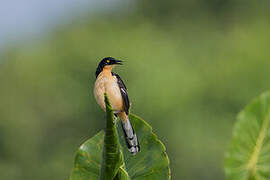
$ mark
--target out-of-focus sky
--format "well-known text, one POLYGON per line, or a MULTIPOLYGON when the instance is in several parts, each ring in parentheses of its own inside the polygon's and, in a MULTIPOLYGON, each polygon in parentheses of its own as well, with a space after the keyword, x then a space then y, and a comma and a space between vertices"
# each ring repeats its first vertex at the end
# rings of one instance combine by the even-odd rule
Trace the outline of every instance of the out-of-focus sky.
POLYGON ((119 5, 122 0, 45 0, 10 0, 6 1, 1 1, 0 6, 0 48, 4 47, 6 43, 10 43, 15 42, 24 38, 31 38, 40 33, 48 31, 52 27, 59 23, 77 15, 82 15, 85 13, 89 14, 97 12, 105 9, 112 8, 119 5))

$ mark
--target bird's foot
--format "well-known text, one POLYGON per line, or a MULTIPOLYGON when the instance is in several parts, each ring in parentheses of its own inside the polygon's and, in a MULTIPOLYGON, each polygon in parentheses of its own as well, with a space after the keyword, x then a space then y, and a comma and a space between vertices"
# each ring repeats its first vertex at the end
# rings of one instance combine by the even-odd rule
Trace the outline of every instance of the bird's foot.
POLYGON ((115 125, 117 122, 117 116, 114 115, 113 122, 115 125))

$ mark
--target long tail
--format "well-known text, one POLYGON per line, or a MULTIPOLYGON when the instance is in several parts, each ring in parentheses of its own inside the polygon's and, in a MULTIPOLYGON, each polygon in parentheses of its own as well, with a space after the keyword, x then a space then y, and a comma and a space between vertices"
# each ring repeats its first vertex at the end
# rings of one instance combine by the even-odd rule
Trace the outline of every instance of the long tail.
POLYGON ((125 119, 127 120, 121 120, 121 122, 122 128, 124 133, 127 146, 129 151, 134 155, 138 152, 140 151, 140 147, 139 142, 137 138, 136 134, 131 124, 129 119, 125 119))

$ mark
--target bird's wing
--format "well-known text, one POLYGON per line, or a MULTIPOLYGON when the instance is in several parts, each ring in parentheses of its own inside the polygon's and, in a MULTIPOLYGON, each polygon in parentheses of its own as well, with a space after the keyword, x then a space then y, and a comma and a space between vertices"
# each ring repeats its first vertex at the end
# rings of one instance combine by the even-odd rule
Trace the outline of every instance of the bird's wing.
POLYGON ((128 96, 127 89, 124 83, 118 74, 112 72, 112 75, 116 77, 117 79, 118 86, 119 86, 123 101, 124 106, 124 110, 127 115, 129 114, 129 110, 130 106, 129 98, 128 96))

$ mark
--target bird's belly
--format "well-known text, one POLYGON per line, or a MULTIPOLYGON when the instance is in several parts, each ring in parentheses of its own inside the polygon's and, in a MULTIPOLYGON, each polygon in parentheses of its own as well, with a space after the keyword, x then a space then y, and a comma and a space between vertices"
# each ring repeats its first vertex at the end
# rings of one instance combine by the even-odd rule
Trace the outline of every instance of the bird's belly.
POLYGON ((96 81, 94 90, 94 94, 97 102, 101 107, 104 111, 106 108, 104 100, 104 93, 106 92, 110 101, 112 108, 115 111, 122 111, 123 109, 123 102, 122 97, 119 86, 118 87, 117 81, 104 79, 102 80, 96 81))
POLYGON ((119 86, 118 86, 117 82, 114 82, 110 83, 107 87, 106 85, 105 90, 107 94, 109 99, 112 106, 112 109, 116 111, 122 111, 123 107, 123 102, 122 97, 119 86))

